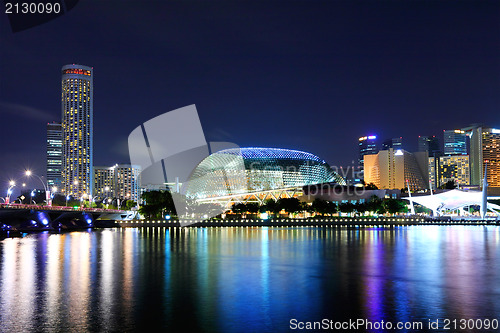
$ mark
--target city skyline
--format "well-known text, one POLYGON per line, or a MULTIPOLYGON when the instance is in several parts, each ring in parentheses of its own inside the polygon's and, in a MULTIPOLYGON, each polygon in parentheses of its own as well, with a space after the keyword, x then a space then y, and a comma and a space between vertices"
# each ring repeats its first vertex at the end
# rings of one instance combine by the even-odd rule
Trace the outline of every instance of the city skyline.
POLYGON ((129 162, 126 141, 129 131, 145 120, 169 110, 191 104, 199 106, 202 123, 209 141, 231 141, 243 146, 275 147, 304 150, 320 156, 333 165, 349 165, 358 158, 356 143, 358 136, 375 133, 382 139, 402 136, 408 151, 416 151, 417 135, 440 134, 443 129, 460 128, 476 122, 498 127, 500 54, 498 27, 498 3, 415 3, 409 4, 356 2, 318 3, 313 5, 300 2, 286 3, 282 7, 272 3, 198 4, 215 18, 207 21, 199 12, 188 12, 186 4, 149 4, 139 8, 133 1, 120 7, 114 1, 103 3, 80 3, 69 13, 51 22, 20 33, 11 33, 5 16, 0 21, 2 48, 0 111, 3 119, 1 130, 9 140, 2 147, 2 182, 19 177, 27 167, 39 174, 45 174, 45 127, 47 122, 60 121, 60 67, 67 63, 80 63, 94 67, 98 86, 95 98, 95 166, 129 162), (84 19, 96 11, 95 26, 82 28, 84 19), (81 44, 75 43, 70 30, 86 41, 81 44), (127 19, 127 11, 136 10, 135 20, 127 19), (166 20, 154 11, 169 13, 166 20), (100 28, 107 33, 96 33, 100 28))

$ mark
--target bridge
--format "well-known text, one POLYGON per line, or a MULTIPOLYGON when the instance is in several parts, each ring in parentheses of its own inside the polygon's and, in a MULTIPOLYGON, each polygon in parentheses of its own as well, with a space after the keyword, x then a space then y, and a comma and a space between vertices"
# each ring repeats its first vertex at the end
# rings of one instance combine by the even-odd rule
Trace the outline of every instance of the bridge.
POLYGON ((126 220, 134 218, 137 212, 111 209, 90 208, 78 207, 54 206, 48 206, 28 204, 8 204, 2 203, 0 206, 0 231, 37 231, 48 230, 69 229, 92 228, 97 223, 105 223, 105 221, 126 220))

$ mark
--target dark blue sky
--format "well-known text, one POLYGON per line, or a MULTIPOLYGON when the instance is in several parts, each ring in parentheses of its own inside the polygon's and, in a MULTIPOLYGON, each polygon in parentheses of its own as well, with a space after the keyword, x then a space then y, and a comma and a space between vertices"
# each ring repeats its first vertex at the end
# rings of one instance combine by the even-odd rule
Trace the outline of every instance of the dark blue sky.
POLYGON ((8 178, 18 178, 24 168, 29 167, 42 176, 45 172, 45 131, 47 122, 60 120, 60 68, 68 62, 94 66, 94 161, 96 165, 111 165, 118 162, 128 162, 127 138, 130 132, 141 123, 167 111, 196 103, 207 141, 230 141, 242 146, 267 146, 305 150, 320 156, 333 165, 348 165, 357 158, 357 137, 375 133, 382 139, 402 135, 407 150, 415 150, 418 135, 440 135, 444 130, 479 122, 500 127, 500 1, 470 1, 123 1, 81 0, 75 8, 57 19, 29 30, 12 34, 6 15, 0 14, 0 158, 0 190, 2 194, 8 178))

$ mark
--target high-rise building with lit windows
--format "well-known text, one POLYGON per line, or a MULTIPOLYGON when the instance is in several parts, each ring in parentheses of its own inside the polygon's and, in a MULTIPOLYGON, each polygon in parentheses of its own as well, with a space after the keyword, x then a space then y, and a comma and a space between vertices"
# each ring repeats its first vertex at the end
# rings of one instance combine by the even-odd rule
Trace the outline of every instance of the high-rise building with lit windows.
POLYGON ((444 138, 444 154, 448 156, 453 155, 467 155, 466 136, 465 131, 461 130, 444 130, 443 136, 444 138))
POLYGON ((391 148, 387 150, 382 150, 375 154, 364 155, 364 179, 367 184, 373 183, 380 189, 401 189, 409 187, 412 191, 428 189, 428 154, 425 152, 410 153, 404 150, 395 150, 391 148))
POLYGON ((115 173, 115 166, 111 167, 99 166, 94 166, 94 184, 93 195, 101 199, 105 199, 106 197, 115 198, 115 179, 114 181, 115 173))
POLYGON ((47 183, 50 188, 55 187, 60 188, 62 180, 61 176, 62 162, 62 132, 61 123, 52 122, 47 124, 47 135, 46 148, 47 152, 46 161, 46 167, 47 183))
POLYGON ((122 200, 131 200, 135 202, 138 202, 140 198, 140 174, 141 170, 139 166, 127 164, 117 164, 111 167, 106 167, 98 166, 94 167, 94 185, 93 194, 101 199, 107 198, 116 198, 122 200))
POLYGON ((79 198, 83 196, 92 196, 93 178, 93 67, 71 64, 62 67, 62 93, 61 97, 62 115, 62 190, 65 195, 70 195, 79 198))
POLYGON ((488 193, 495 195, 500 195, 500 128, 483 127, 478 125, 462 129, 470 136, 470 170, 471 184, 482 186, 482 180, 484 177, 485 166, 486 168, 486 176, 489 188, 488 189, 488 193))
POLYGON ((135 202, 138 202, 140 198, 140 172, 141 170, 139 166, 127 164, 119 164, 115 166, 115 188, 116 196, 122 200, 131 200, 135 202))
POLYGON ((378 145, 377 138, 375 135, 372 135, 368 136, 360 137, 358 141, 360 142, 358 143, 359 149, 359 159, 358 161, 360 166, 363 167, 364 163, 364 157, 365 155, 374 154, 378 153, 379 149, 378 145))

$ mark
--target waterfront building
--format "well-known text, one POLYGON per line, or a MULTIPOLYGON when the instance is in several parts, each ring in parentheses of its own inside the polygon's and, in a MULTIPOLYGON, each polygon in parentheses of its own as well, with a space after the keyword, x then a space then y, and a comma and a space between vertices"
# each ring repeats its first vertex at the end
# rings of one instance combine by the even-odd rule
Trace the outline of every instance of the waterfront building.
POLYGON ((61 97, 62 119, 62 192, 66 195, 70 195, 74 197, 79 198, 86 196, 92 197, 93 177, 93 67, 73 64, 71 65, 66 65, 62 67, 62 88, 61 97))
POLYGON ((137 203, 140 199, 140 174, 141 170, 139 166, 127 164, 119 164, 115 166, 115 178, 114 176, 115 184, 115 193, 116 197, 122 200, 131 200, 137 203))
POLYGON ((444 155, 467 155, 466 135, 464 130, 445 130, 443 135, 444 147, 444 155))
POLYGON ((365 155, 364 170, 365 184, 373 183, 380 189, 400 189, 407 188, 407 181, 412 191, 426 189, 428 188, 428 156, 426 152, 410 153, 404 150, 395 150, 391 149, 378 152, 377 154, 365 155))
POLYGON ((398 137, 400 138, 395 138, 389 139, 383 142, 382 145, 382 150, 387 150, 391 148, 395 149, 396 150, 403 149, 402 144, 402 137, 398 137))
POLYGON ((115 191, 115 179, 114 181, 115 173, 115 166, 111 167, 101 166, 93 166, 94 174, 94 187, 93 192, 94 196, 98 196, 100 199, 104 199, 107 197, 113 198, 116 196, 115 191))
POLYGON ((359 143, 358 142, 359 150, 359 165, 362 166, 364 165, 364 156, 367 155, 372 154, 376 154, 379 150, 378 145, 377 138, 374 134, 369 136, 365 136, 358 139, 359 143))
POLYGON ((131 200, 135 202, 139 200, 141 195, 140 182, 140 167, 138 166, 127 164, 116 164, 115 166, 109 167, 98 166, 94 167, 94 185, 93 194, 101 199, 108 197, 123 200, 131 200))
POLYGON ((275 148, 234 148, 222 150, 212 154, 200 162, 193 172, 185 188, 186 195, 195 199, 199 202, 215 202, 228 206, 234 202, 243 202, 252 201, 261 203, 268 199, 276 200, 282 197, 294 197, 302 195, 302 186, 323 183, 334 183, 345 185, 344 179, 327 164, 324 160, 310 153, 294 150, 275 148))
POLYGON ((485 166, 487 170, 486 177, 489 185, 488 192, 494 195, 500 195, 500 129, 480 126, 479 125, 462 129, 470 136, 470 169, 471 185, 477 185, 482 186, 482 180, 484 177, 485 166))
POLYGON ((61 188, 62 180, 61 172, 62 164, 62 130, 61 123, 52 122, 47 124, 46 158, 46 166, 47 184, 49 188, 56 187, 59 189, 61 188))

